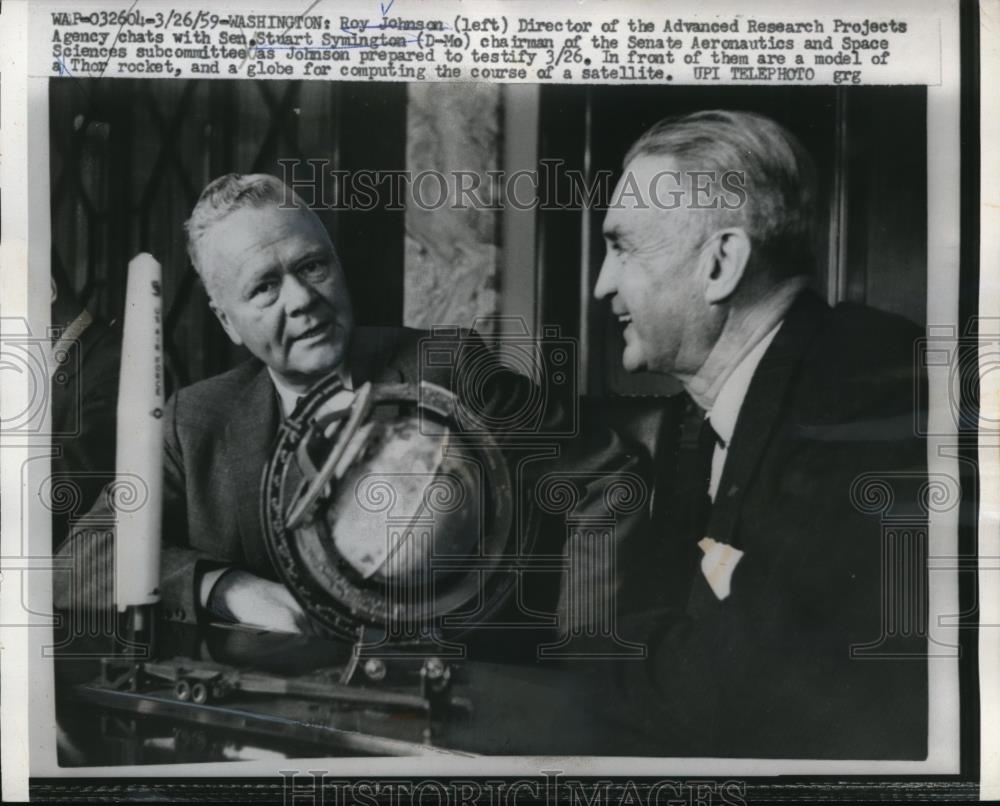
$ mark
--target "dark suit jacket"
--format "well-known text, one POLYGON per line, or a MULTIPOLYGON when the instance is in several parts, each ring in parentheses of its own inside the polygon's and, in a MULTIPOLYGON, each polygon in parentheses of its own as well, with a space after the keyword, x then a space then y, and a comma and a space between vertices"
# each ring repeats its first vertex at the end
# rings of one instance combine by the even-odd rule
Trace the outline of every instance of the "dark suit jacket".
MULTIPOLYGON (((268 555, 260 517, 260 489, 262 472, 270 458, 281 415, 277 392, 264 364, 253 359, 228 372, 180 390, 167 407, 165 433, 164 546, 162 556, 161 595, 168 616, 181 620, 194 620, 198 611, 195 599, 199 572, 222 563, 237 565, 263 578, 278 579, 268 555)), ((368 381, 377 382, 416 381, 418 374, 417 340, 425 334, 401 328, 358 328, 352 337, 348 362, 355 388, 368 381)))
POLYGON ((926 479, 926 441, 919 437, 917 391, 923 378, 914 370, 918 329, 902 319, 849 303, 830 308, 809 291, 798 297, 754 375, 738 419, 706 534, 745 552, 733 573, 731 594, 720 602, 699 569, 701 554, 690 535, 682 553, 690 589, 682 608, 653 608, 630 616, 624 634, 649 645, 648 661, 617 665, 607 718, 615 746, 591 748, 617 754, 829 758, 925 758, 927 749, 926 516, 918 494, 926 479))
MULTIPOLYGON (((201 573, 219 565, 237 565, 265 578, 278 579, 267 552, 260 516, 261 475, 270 457, 281 416, 276 390, 264 364, 253 359, 228 372, 179 390, 165 410, 165 457, 161 602, 168 618, 193 622, 199 617, 198 582, 201 573)), ((355 387, 365 382, 413 382, 420 378, 463 393, 473 391, 477 413, 503 422, 537 397, 528 379, 500 366, 479 337, 445 338, 443 343, 450 349, 460 344, 453 364, 420 367, 418 342, 428 334, 407 328, 361 328, 354 330, 348 361, 355 387), (476 390, 470 390, 452 375, 453 366, 475 366, 476 390)), ((583 438, 561 440, 557 461, 529 464, 534 473, 588 470, 574 515, 603 508, 606 488, 620 472, 630 473, 639 461, 610 430, 590 428, 583 438)), ((83 519, 60 550, 60 556, 75 558, 77 592, 86 602, 110 601, 109 591, 85 591, 95 583, 95 556, 109 563, 114 516, 103 500, 83 519)), ((531 427, 544 445, 553 442, 543 434, 557 430, 566 413, 560 400, 549 396, 531 427)), ((55 575, 56 607, 70 607, 69 574, 55 575)), ((620 529, 622 536, 633 532, 639 519, 635 514, 620 529)), ((507 436, 523 447, 526 435, 497 435, 502 447, 507 436)))

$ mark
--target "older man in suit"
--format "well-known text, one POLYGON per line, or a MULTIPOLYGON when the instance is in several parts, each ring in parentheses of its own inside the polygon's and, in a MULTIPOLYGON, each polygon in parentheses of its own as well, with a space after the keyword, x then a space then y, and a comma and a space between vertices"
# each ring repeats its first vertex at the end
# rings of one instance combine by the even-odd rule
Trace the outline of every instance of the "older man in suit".
MULTIPOLYGON (((411 329, 355 327, 344 274, 332 242, 317 216, 278 179, 265 175, 230 175, 215 180, 204 190, 187 225, 190 257, 206 288, 212 308, 231 341, 250 350, 254 358, 228 372, 179 390, 167 404, 165 415, 165 461, 161 598, 168 618, 191 622, 209 615, 290 632, 308 628, 309 620, 297 601, 280 581, 269 557, 260 517, 260 483, 279 425, 315 382, 338 372, 347 391, 364 383, 430 380, 445 386, 455 382, 446 370, 419 367, 419 341, 428 334, 411 329)), ((56 576, 56 600, 59 607, 108 601, 109 591, 93 589, 100 575, 87 574, 96 565, 87 557, 110 557, 112 514, 104 500, 80 522, 60 552, 75 557, 82 572, 73 594, 66 574, 56 576)), ((531 381, 500 366, 478 338, 463 338, 461 351, 477 367, 476 414, 503 423, 534 397, 531 381)), ((601 501, 605 485, 636 462, 611 431, 589 431, 587 444, 572 438, 559 445, 562 462, 585 461, 593 476, 579 506, 601 501)), ((564 412, 554 398, 538 412, 535 433, 555 431, 564 412)))
POLYGON ((917 493, 926 478, 926 447, 916 427, 919 383, 913 359, 920 330, 905 320, 858 305, 829 306, 805 286, 811 269, 816 186, 810 157, 794 136, 773 121, 755 114, 717 111, 662 121, 641 137, 625 158, 625 171, 603 225, 607 252, 595 289, 624 327, 623 364, 627 370, 666 373, 679 381, 700 412, 695 450, 683 452, 675 490, 656 490, 654 536, 660 545, 639 585, 659 594, 632 616, 625 634, 650 646, 647 662, 617 665, 618 698, 609 698, 619 728, 612 752, 671 755, 920 759, 927 751, 926 518, 917 493), (866 511, 865 486, 875 480, 894 489, 894 511, 912 526, 901 562, 879 518, 866 511), (911 593, 895 599, 903 579, 911 593))

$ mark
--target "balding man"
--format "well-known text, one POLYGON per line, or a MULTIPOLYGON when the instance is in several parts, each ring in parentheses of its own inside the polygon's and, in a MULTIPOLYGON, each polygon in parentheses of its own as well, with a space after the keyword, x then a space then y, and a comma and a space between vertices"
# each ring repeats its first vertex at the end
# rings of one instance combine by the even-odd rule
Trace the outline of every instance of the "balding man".
MULTIPOLYGON (((347 391, 369 382, 414 383, 422 379, 457 387, 449 368, 419 367, 419 342, 429 334, 412 329, 355 327, 344 272, 330 237, 314 212, 275 176, 229 174, 207 185, 186 225, 190 257, 206 289, 211 307, 231 341, 248 349, 253 358, 230 371, 179 390, 168 403, 165 412, 165 460, 161 599, 168 617, 190 622, 214 616, 288 632, 306 629, 310 623, 299 604, 280 581, 268 553, 261 521, 260 483, 281 421, 316 382, 338 373, 347 391)), ((477 337, 463 339, 462 355, 474 368, 474 412, 488 422, 504 422, 538 397, 528 379, 500 366, 477 337)), ((604 485, 636 461, 611 432, 591 429, 586 450, 581 439, 562 440, 560 462, 584 462, 593 476, 580 508, 602 500, 604 485)), ((105 502, 83 519, 60 553, 77 557, 79 569, 97 567, 86 558, 96 553, 107 559, 109 535, 96 541, 91 524, 107 524, 110 513, 105 502)), ((83 577, 73 594, 64 573, 56 578, 56 602, 63 607, 108 603, 108 591, 87 591, 96 577, 83 577)), ((543 443, 565 415, 553 397, 533 420, 543 443)))
POLYGON ((926 446, 915 430, 919 381, 913 358, 920 330, 901 318, 850 303, 831 307, 805 286, 814 266, 812 237, 817 188, 810 157, 794 136, 772 120, 750 113, 713 111, 660 121, 634 144, 603 226, 607 252, 595 289, 623 325, 625 369, 663 373, 677 379, 702 413, 698 445, 676 474, 677 490, 656 490, 654 534, 660 553, 648 564, 650 591, 672 588, 632 619, 628 635, 649 645, 651 658, 643 664, 620 664, 619 698, 612 707, 635 741, 620 740, 615 752, 699 756, 870 758, 924 758, 927 750, 926 573, 918 490, 926 476, 926 446), (912 565, 898 564, 879 517, 866 510, 863 489, 872 480, 882 480, 895 494, 894 516, 909 516, 915 532, 903 551, 912 565), (896 598, 903 577, 910 597, 896 598))

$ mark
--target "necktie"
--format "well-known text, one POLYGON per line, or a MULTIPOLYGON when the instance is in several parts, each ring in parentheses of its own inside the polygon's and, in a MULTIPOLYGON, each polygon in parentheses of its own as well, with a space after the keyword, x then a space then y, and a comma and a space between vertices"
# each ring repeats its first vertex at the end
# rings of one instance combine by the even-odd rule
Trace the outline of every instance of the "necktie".
POLYGON ((720 441, 708 417, 705 417, 700 425, 697 442, 695 478, 697 484, 691 488, 691 515, 690 532, 695 542, 705 536, 712 505, 712 501, 709 493, 712 467, 712 461, 715 448, 720 441))
POLYGON ((657 473, 652 512, 653 527, 659 534, 672 534, 685 543, 693 536, 695 541, 705 536, 694 532, 703 531, 711 506, 709 491, 713 454, 719 439, 707 417, 696 410, 685 416, 674 450, 658 458, 660 467, 657 473))
POLYGON ((642 572, 650 575, 648 586, 650 602, 642 600, 640 606, 681 605, 686 601, 688 586, 702 554, 697 545, 704 536, 711 509, 711 501, 708 494, 712 459, 717 436, 701 410, 691 404, 682 419, 678 434, 665 445, 658 459, 651 528, 650 561, 643 566, 642 572))
MULTIPOLYGON (((350 406, 353 399, 353 393, 342 384, 335 387, 327 393, 326 402, 321 408, 316 411, 317 416, 323 413, 350 406)), ((301 395, 295 398, 294 405, 291 411, 287 413, 286 417, 291 417, 297 414, 308 395, 301 395)))

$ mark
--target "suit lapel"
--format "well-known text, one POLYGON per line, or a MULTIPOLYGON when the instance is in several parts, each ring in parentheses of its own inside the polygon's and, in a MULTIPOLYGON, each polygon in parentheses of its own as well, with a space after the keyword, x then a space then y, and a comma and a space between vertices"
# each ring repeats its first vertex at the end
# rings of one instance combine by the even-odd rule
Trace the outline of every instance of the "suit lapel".
POLYGON ((262 474, 270 456, 280 419, 277 395, 266 368, 261 367, 234 408, 234 415, 227 426, 225 436, 227 463, 235 492, 236 515, 243 551, 248 567, 259 572, 270 567, 260 521, 260 490, 262 474))
POLYGON ((739 414, 707 529, 708 535, 718 541, 736 545, 735 531, 744 498, 756 475, 764 450, 769 443, 775 430, 780 427, 781 416, 785 409, 789 385, 797 372, 803 355, 814 335, 822 326, 830 311, 829 307, 812 291, 805 291, 794 302, 774 340, 763 357, 752 379, 739 414))
MULTIPOLYGON (((247 567, 262 574, 271 567, 260 520, 260 490, 263 471, 270 459, 281 418, 278 397, 272 381, 265 367, 261 366, 234 408, 235 414, 227 426, 224 439, 227 471, 235 492, 236 517, 247 567)), ((352 380, 355 388, 366 382, 399 382, 416 378, 407 377, 406 368, 399 365, 401 334, 407 332, 396 328, 361 327, 355 330, 348 353, 352 380)), ((402 359, 414 362, 414 357, 404 355, 402 359)))

